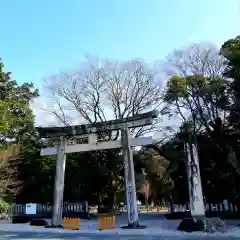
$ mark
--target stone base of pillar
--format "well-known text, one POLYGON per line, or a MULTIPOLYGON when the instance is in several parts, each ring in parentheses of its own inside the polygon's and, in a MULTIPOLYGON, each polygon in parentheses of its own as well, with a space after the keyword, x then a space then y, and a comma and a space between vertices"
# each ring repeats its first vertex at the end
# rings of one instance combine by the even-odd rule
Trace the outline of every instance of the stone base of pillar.
POLYGON ((123 229, 144 229, 147 227, 145 226, 140 225, 138 224, 136 225, 132 224, 128 224, 130 225, 122 226, 120 227, 123 229))
POLYGON ((195 217, 186 218, 181 221, 178 227, 178 230, 181 231, 190 232, 201 231, 211 233, 215 232, 219 232, 223 233, 227 231, 227 229, 224 221, 219 218, 207 218, 203 216, 193 216, 195 217))

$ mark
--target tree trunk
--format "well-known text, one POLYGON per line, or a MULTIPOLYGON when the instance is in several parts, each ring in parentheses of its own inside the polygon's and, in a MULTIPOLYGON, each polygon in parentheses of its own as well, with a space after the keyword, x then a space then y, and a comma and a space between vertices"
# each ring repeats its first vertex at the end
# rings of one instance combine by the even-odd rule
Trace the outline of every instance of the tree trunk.
POLYGON ((102 199, 100 195, 98 197, 98 211, 99 213, 102 206, 102 199))
POLYGON ((174 212, 174 209, 173 202, 171 194, 169 194, 169 204, 170 212, 174 212))
POLYGON ((113 204, 112 208, 113 212, 117 212, 117 195, 115 191, 113 193, 113 204))

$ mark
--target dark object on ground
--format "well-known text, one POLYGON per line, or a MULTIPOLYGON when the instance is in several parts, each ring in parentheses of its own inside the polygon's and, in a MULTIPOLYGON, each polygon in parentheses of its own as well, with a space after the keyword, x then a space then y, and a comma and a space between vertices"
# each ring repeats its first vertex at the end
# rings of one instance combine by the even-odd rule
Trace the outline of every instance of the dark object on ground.
MULTIPOLYGON (((30 215, 23 214, 21 215, 14 215, 12 218, 12 222, 13 224, 20 223, 27 223, 31 221, 33 219, 50 219, 52 218, 52 214, 41 214, 43 215, 38 214, 30 215)), ((82 219, 89 219, 89 214, 87 213, 75 212, 72 212, 68 213, 63 213, 63 216, 61 217, 79 218, 82 219)))
POLYGON ((177 230, 182 231, 189 232, 200 231, 204 231, 205 227, 204 229, 204 222, 202 220, 198 220, 194 218, 187 218, 183 219, 180 223, 180 225, 179 225, 177 230))
POLYGON ((12 223, 14 224, 23 223, 27 223, 32 219, 25 216, 13 216, 12 219, 12 223))
POLYGON ((61 225, 48 225, 44 227, 47 228, 59 228, 63 229, 63 226, 61 225))
POLYGON ((48 222, 46 220, 42 219, 33 219, 30 221, 30 225, 33 226, 47 226, 48 224, 48 222))
POLYGON ((190 232, 199 231, 203 231, 211 233, 215 232, 219 232, 223 233, 226 232, 227 229, 225 224, 224 221, 219 218, 205 218, 199 219, 192 217, 191 218, 187 218, 183 219, 178 227, 178 230, 181 231, 190 232))
POLYGON ((122 226, 120 227, 123 229, 144 229, 147 227, 145 226, 140 225, 134 226, 136 225, 128 224, 130 225, 122 226))

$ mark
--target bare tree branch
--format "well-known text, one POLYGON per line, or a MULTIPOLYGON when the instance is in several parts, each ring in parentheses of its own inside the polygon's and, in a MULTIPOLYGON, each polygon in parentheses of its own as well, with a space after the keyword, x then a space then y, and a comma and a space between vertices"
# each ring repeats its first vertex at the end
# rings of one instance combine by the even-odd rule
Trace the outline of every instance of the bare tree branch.
MULTIPOLYGON (((97 59, 92 59, 88 58, 86 62, 79 67, 76 71, 58 74, 47 79, 47 91, 52 93, 51 100, 55 101, 56 109, 48 109, 47 111, 53 113, 64 125, 68 124, 69 114, 68 110, 75 119, 79 119, 79 123, 83 122, 91 124, 100 121, 105 121, 112 118, 119 119, 151 110, 159 107, 161 103, 161 88, 155 84, 154 74, 153 70, 149 68, 147 64, 142 61, 137 60, 131 61, 104 61, 97 59)), ((157 126, 157 122, 149 128, 137 129, 137 135, 152 131, 157 126)), ((118 132, 114 137, 118 137, 118 132)))
MULTIPOLYGON (((167 103, 162 111, 172 116, 175 114, 180 115, 184 123, 185 122, 190 119, 196 129, 199 125, 203 126, 207 129, 209 129, 209 123, 214 122, 217 117, 221 116, 222 118, 226 118, 227 115, 224 109, 219 106, 219 103, 224 95, 223 90, 227 85, 227 81, 221 78, 221 75, 224 69, 224 58, 219 53, 219 49, 212 44, 204 43, 191 45, 175 51, 166 58, 165 65, 166 74, 174 75, 178 75, 182 77, 183 81, 187 81, 185 92, 186 96, 176 94, 169 92, 169 95, 175 95, 175 98, 172 98, 170 102, 167 103), (206 79, 202 81, 203 85, 200 86, 201 80, 200 82, 201 77, 206 79), (221 79, 221 87, 218 81, 218 79, 221 79)), ((166 89, 170 89, 168 85, 166 89)))
POLYGON ((212 77, 221 76, 224 69, 224 59, 219 53, 219 49, 215 45, 208 43, 200 43, 196 44, 190 45, 179 50, 174 50, 167 58, 165 62, 165 70, 169 75, 178 74, 185 77, 195 75, 202 75, 208 77, 212 77))

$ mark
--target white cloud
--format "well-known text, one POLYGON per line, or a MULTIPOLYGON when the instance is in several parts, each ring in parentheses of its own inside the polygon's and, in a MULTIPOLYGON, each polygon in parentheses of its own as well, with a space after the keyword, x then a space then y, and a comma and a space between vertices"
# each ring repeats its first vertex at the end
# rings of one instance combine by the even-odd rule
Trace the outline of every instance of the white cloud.
POLYGON ((34 100, 31 105, 31 107, 35 116, 35 125, 38 126, 42 126, 46 127, 49 126, 53 126, 57 125, 57 121, 53 114, 48 113, 43 109, 47 109, 47 105, 46 101, 44 101, 43 97, 39 97, 35 99, 34 100))

